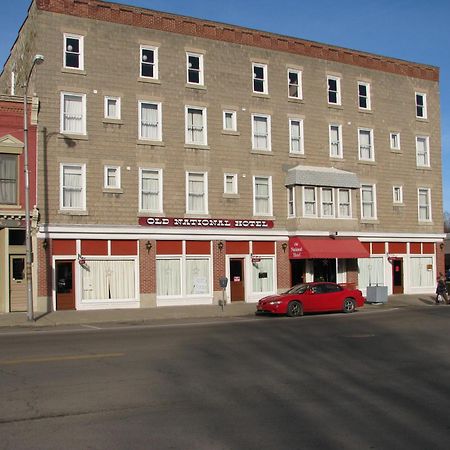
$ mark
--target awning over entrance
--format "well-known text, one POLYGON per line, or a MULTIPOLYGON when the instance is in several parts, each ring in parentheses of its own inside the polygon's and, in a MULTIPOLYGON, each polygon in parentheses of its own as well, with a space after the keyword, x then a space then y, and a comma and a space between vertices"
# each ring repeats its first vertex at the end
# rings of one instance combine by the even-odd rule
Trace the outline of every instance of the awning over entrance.
POLYGON ((289 258, 294 259, 334 258, 341 258, 345 259, 350 258, 369 258, 369 253, 358 239, 354 238, 338 238, 334 239, 329 237, 313 238, 309 238, 291 237, 289 240, 289 258))

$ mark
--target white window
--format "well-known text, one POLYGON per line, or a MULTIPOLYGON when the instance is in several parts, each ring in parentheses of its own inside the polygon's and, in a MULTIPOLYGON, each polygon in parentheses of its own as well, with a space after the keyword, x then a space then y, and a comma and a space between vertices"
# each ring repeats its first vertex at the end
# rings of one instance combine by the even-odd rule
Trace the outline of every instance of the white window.
POLYGON ((402 204, 403 202, 403 187, 401 186, 393 186, 393 203, 396 204, 402 204))
POLYGON ((391 132, 390 135, 390 148, 394 150, 400 150, 400 133, 398 132, 391 132))
POLYGON ((14 154, 0 153, 0 204, 5 205, 17 205, 18 189, 18 155, 14 154))
POLYGON ((262 150, 271 151, 271 115, 252 114, 252 150, 262 150))
POLYGON ((340 79, 339 77, 329 76, 327 78, 327 89, 328 103, 331 104, 341 105, 341 98, 340 79))
POLYGON ((288 218, 292 218, 296 216, 295 205, 295 190, 294 186, 290 186, 287 188, 287 192, 288 198, 287 197, 288 205, 288 218))
POLYGON ((140 173, 139 186, 139 210, 148 212, 163 213, 163 192, 162 169, 152 169, 140 168, 139 173, 140 173))
POLYGON ((267 69, 267 64, 262 64, 252 63, 253 77, 253 92, 267 94, 268 92, 267 69))
POLYGON ((60 164, 60 210, 85 210, 86 206, 86 168, 85 164, 60 164))
POLYGON ((223 130, 230 131, 237 131, 237 115, 236 111, 230 110, 224 110, 223 113, 223 130))
POLYGON ((417 92, 415 94, 416 113, 416 117, 419 118, 426 119, 427 117, 427 101, 426 94, 417 92))
POLYGON ((303 216, 316 217, 317 215, 317 202, 316 187, 303 187, 303 216))
POLYGON ((358 105, 360 109, 369 110, 371 109, 370 88, 370 84, 365 82, 358 82, 358 105))
POLYGON ((61 92, 61 105, 60 128, 60 133, 73 134, 78 134, 82 135, 86 134, 86 94, 80 94, 61 92))
POLYGON ((274 257, 262 257, 258 263, 252 263, 252 289, 253 293, 263 294, 264 293, 273 293, 274 289, 273 283, 274 277, 274 257))
POLYGON ((433 292, 435 285, 435 279, 434 277, 435 271, 428 268, 433 267, 433 258, 426 256, 410 256, 410 273, 411 287, 425 288, 429 288, 429 292, 433 292))
POLYGON ((145 140, 160 141, 162 140, 162 107, 161 103, 154 103, 139 101, 139 139, 145 140))
POLYGON ((204 85, 203 57, 203 55, 201 54, 186 52, 187 68, 187 83, 200 85, 204 85))
POLYGON ((121 185, 121 171, 119 166, 115 166, 105 165, 104 168, 104 188, 107 189, 120 189, 121 185))
POLYGON ((351 203, 351 191, 348 189, 338 189, 338 217, 341 218, 351 218, 352 216, 351 203))
POLYGON ((186 133, 185 138, 186 144, 203 145, 207 145, 207 112, 206 108, 202 107, 194 107, 186 106, 186 114, 185 118, 186 124, 186 133))
POLYGON ((300 70, 292 69, 288 69, 287 73, 288 77, 288 97, 291 98, 302 99, 302 73, 300 70))
POLYGON ((117 119, 117 120, 121 118, 121 104, 120 97, 117 97, 105 96, 104 107, 104 117, 107 119, 117 119))
POLYGON ((272 216, 272 177, 265 177, 253 176, 253 215, 258 216, 272 216))
POLYGON ((431 190, 428 188, 418 188, 418 216, 420 222, 429 222, 432 220, 431 215, 431 190))
POLYGON ((176 297, 181 296, 181 264, 182 260, 181 257, 171 257, 162 259, 158 258, 156 262, 157 290, 157 296, 162 297, 176 297))
POLYGON ((416 136, 416 158, 417 166, 425 167, 429 167, 430 165, 429 139, 429 137, 425 136, 416 136))
POLYGON ((358 129, 359 154, 359 160, 374 161, 375 157, 374 156, 373 129, 358 129))
POLYGON ((154 47, 140 46, 140 76, 144 78, 158 79, 158 48, 154 47))
POLYGON ((208 178, 206 172, 186 172, 186 212, 191 213, 208 214, 208 178))
POLYGON ((377 216, 376 205, 376 185, 361 185, 361 215, 362 219, 369 220, 375 220, 377 216))
POLYGON ((290 153, 295 154, 304 154, 303 137, 303 120, 295 119, 289 119, 289 126, 290 148, 290 153))
POLYGON ((329 145, 330 157, 339 158, 343 158, 342 141, 342 126, 335 124, 329 124, 329 145))
POLYGON ((331 218, 329 217, 334 217, 334 200, 333 189, 331 188, 321 188, 321 216, 324 217, 331 218))
POLYGON ((384 276, 385 271, 384 262, 384 257, 372 257, 370 258, 358 258, 358 288, 365 291, 367 286, 376 285, 385 285, 384 276))
POLYGON ((237 194, 238 192, 238 179, 237 174, 233 174, 225 173, 224 176, 224 193, 227 194, 237 194))
POLYGON ((84 67, 83 36, 76 35, 70 34, 64 34, 64 68, 67 68, 83 70, 84 67))

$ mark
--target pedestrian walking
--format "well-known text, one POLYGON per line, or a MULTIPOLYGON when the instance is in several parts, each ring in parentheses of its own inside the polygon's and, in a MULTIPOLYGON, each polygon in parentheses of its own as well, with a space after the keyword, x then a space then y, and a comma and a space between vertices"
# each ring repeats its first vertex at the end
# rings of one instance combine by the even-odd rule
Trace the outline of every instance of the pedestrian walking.
POLYGON ((442 297, 445 303, 445 304, 449 304, 449 301, 445 278, 441 272, 437 283, 436 292, 436 301, 435 299, 436 304, 440 304, 439 298, 442 297))

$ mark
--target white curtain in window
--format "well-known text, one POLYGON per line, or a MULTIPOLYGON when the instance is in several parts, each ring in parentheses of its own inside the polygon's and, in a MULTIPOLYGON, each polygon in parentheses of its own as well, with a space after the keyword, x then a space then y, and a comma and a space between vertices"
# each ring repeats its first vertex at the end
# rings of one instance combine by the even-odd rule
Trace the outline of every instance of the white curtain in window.
POLYGON ((419 218, 421 221, 425 221, 430 220, 429 198, 429 193, 428 189, 420 189, 419 192, 419 218))
POLYGON ((301 129, 299 121, 292 121, 290 122, 291 130, 291 152, 296 153, 301 153, 301 138, 300 133, 301 129))
POLYGON ((322 201, 322 212, 323 216, 333 216, 333 193, 332 189, 322 189, 321 193, 322 201))
POLYGON ((117 118, 118 116, 117 99, 107 99, 107 117, 110 118, 117 118))
POLYGON ((268 293, 273 292, 274 261, 274 258, 261 258, 261 261, 257 263, 253 263, 252 268, 252 284, 254 293, 268 293))
POLYGON ((205 206, 204 202, 205 198, 204 174, 198 173, 190 173, 188 177, 188 199, 189 203, 188 207, 190 212, 205 212, 205 206))
POLYGON ((335 157, 340 156, 340 150, 339 127, 337 126, 331 126, 330 129, 330 155, 335 157))
POLYGON ((141 183, 142 187, 142 191, 141 195, 142 201, 141 210, 156 211, 160 210, 159 201, 160 185, 159 172, 154 170, 142 170, 141 176, 142 178, 141 183))
POLYGON ((82 172, 80 167, 64 167, 63 172, 63 206, 69 208, 82 208, 82 172))
POLYGON ((256 214, 266 214, 270 213, 269 202, 269 180, 266 178, 260 178, 256 177, 255 180, 255 204, 256 214))
POLYGON ((268 119, 265 117, 254 117, 254 141, 255 149, 260 149, 264 150, 268 149, 268 119))
POLYGON ((227 130, 231 130, 234 128, 233 119, 233 113, 229 112, 225 112, 225 129, 227 130))
POLYGON ((156 263, 157 281, 157 296, 177 296, 181 295, 181 258, 174 258, 172 259, 157 259, 156 263))
POLYGON ((159 139, 159 134, 158 111, 158 104, 141 103, 141 137, 147 139, 151 139, 155 140, 159 139))
POLYGON ((339 216, 342 217, 350 217, 350 191, 348 190, 339 190, 339 216))
POLYGON ((188 111, 188 135, 191 143, 200 144, 204 144, 204 132, 203 115, 203 111, 199 109, 194 109, 190 108, 188 111))
POLYGON ((118 299, 135 299, 136 296, 135 291, 135 262, 131 260, 125 260, 121 261, 108 261, 109 273, 109 283, 111 299, 117 300, 118 299))
POLYGON ((210 294, 210 262, 209 258, 200 259, 186 258, 186 295, 205 294, 210 294))
POLYGON ((372 155, 371 144, 371 135, 370 131, 364 130, 360 130, 359 133, 360 155, 360 159, 364 159, 367 160, 371 159, 372 155))
POLYGON ((83 133, 83 100, 82 96, 71 95, 65 94, 63 102, 64 106, 63 119, 63 131, 75 133, 83 133))
POLYGON ((433 261, 432 257, 411 257, 410 261, 411 271, 411 287, 425 287, 434 288, 434 284, 433 269, 428 269, 428 267, 433 268, 433 261))
POLYGON ((421 166, 427 166, 428 164, 428 156, 427 139, 425 138, 417 138, 416 142, 417 154, 417 164, 421 166))
POLYGON ((304 201, 305 215, 316 215, 316 206, 315 189, 313 188, 305 188, 304 191, 304 201))
POLYGON ((17 155, 10 155, 2 154, 0 157, 0 204, 17 204, 17 155))
POLYGON ((364 186, 361 188, 363 215, 362 213, 363 218, 372 218, 375 216, 374 211, 374 205, 373 190, 372 186, 364 186))
POLYGON ((383 257, 376 257, 372 258, 362 258, 358 259, 359 274, 358 279, 358 285, 359 289, 364 289, 370 285, 384 285, 384 261, 383 257))

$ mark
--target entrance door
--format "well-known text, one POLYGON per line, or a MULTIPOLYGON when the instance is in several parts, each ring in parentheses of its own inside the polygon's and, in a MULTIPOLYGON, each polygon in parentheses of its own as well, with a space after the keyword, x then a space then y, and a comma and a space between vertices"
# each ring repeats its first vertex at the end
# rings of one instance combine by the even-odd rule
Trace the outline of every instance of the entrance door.
POLYGON ((292 259, 291 262, 291 286, 293 286, 297 284, 304 283, 305 279, 305 274, 306 270, 305 265, 305 260, 301 259, 292 259))
POLYGON ((27 283, 25 267, 25 255, 10 255, 10 312, 21 312, 27 310, 27 283))
POLYGON ((244 258, 231 258, 230 261, 230 280, 231 300, 232 302, 237 301, 245 301, 244 273, 244 258))
POLYGON ((401 294, 404 292, 403 287, 403 262, 402 258, 397 258, 392 260, 392 266, 393 288, 393 294, 401 294))
POLYGON ((73 272, 74 272, 74 261, 56 261, 55 272, 56 270, 56 310, 75 310, 75 296, 73 272))

